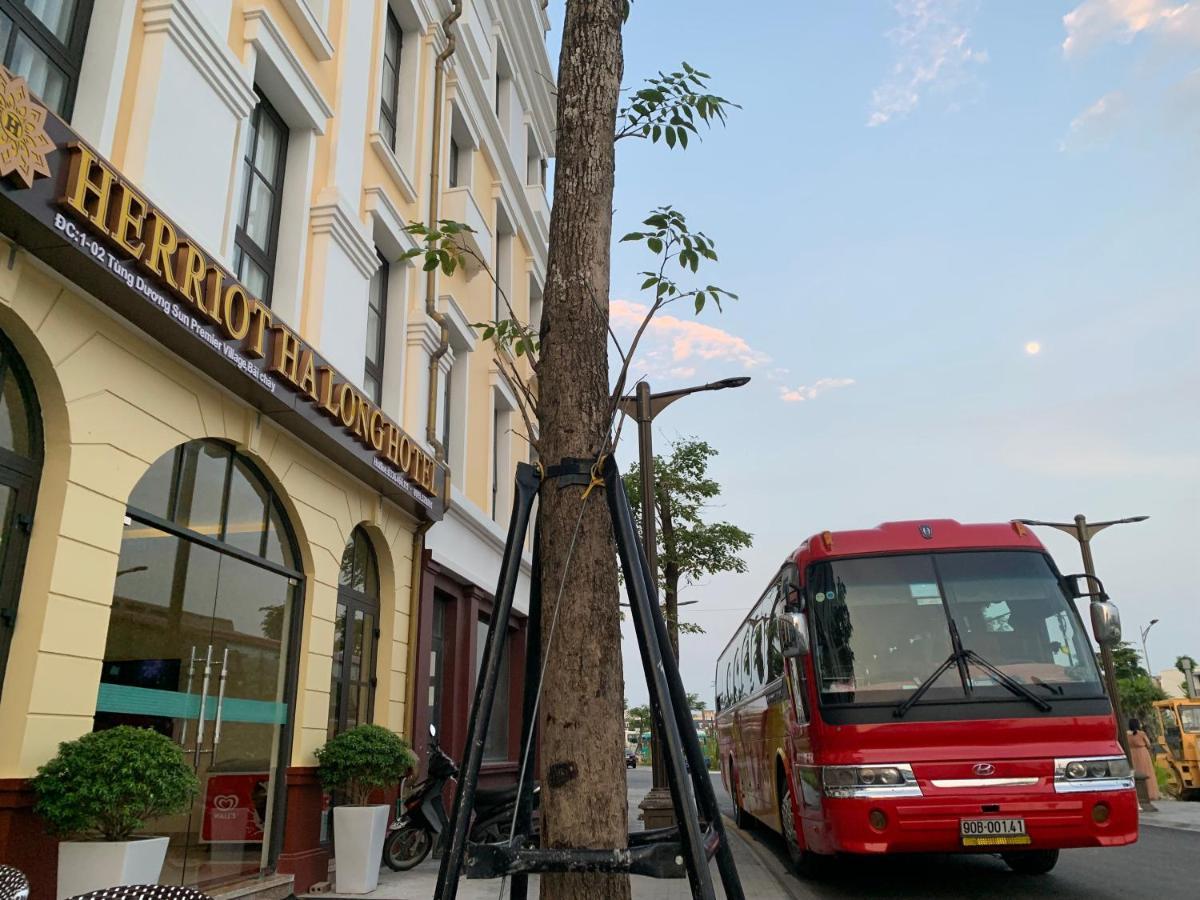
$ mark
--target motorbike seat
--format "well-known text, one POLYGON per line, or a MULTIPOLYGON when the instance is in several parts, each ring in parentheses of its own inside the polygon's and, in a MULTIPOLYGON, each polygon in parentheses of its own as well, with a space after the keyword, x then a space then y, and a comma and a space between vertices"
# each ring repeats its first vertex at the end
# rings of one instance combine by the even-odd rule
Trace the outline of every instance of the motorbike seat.
POLYGON ((494 787, 479 787, 476 792, 475 803, 477 810, 484 807, 497 807, 514 803, 517 797, 517 785, 494 787))

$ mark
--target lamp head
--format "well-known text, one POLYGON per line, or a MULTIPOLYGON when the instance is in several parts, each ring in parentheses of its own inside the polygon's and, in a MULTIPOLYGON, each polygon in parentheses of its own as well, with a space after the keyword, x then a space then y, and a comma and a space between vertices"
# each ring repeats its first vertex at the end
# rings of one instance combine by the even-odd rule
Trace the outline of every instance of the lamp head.
POLYGON ((716 389, 734 388, 743 386, 750 382, 751 378, 748 376, 740 376, 723 379, 712 383, 709 387, 716 389))

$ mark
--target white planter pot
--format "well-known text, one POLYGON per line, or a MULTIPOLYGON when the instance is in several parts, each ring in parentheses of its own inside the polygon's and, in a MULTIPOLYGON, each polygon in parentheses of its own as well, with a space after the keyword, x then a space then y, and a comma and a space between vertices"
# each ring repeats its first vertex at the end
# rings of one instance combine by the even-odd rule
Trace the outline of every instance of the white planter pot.
POLYGON ((372 806, 338 806, 334 808, 335 874, 335 891, 340 894, 363 894, 374 890, 378 883, 390 807, 386 805, 372 806))
POLYGON ((165 836, 140 838, 119 842, 60 842, 59 847, 57 898, 61 900, 93 891, 124 885, 157 884, 164 864, 169 839, 165 836))

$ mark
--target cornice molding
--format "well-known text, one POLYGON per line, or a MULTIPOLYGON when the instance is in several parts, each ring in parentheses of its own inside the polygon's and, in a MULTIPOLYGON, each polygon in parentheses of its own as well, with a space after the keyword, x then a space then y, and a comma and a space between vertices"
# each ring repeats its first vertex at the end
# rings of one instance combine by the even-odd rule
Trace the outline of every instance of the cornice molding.
POLYGON ((172 40, 237 119, 245 118, 257 103, 252 81, 224 42, 216 36, 204 22, 204 17, 193 8, 193 0, 144 0, 142 20, 145 35, 164 33, 172 40))
POLYGON ((302 109, 310 128, 318 134, 324 134, 327 120, 333 117, 334 109, 321 93, 265 8, 255 7, 246 10, 244 14, 245 28, 244 37, 269 64, 278 71, 294 101, 302 109))
POLYGON ((316 18, 305 0, 281 0, 282 5, 317 61, 326 61, 333 58, 334 48, 322 25, 316 18))
MULTIPOLYGON (((420 247, 415 239, 405 228, 404 220, 383 188, 378 185, 364 189, 364 205, 367 212, 372 215, 377 225, 387 233, 389 239, 395 246, 391 248, 397 259, 391 262, 395 262, 407 251, 420 247)), ((414 259, 403 260, 405 266, 414 265, 414 259)))
POLYGON ((371 238, 364 233, 364 228, 350 210, 345 200, 340 195, 313 205, 310 210, 310 227, 313 235, 329 235, 337 246, 342 249, 364 278, 370 279, 379 265, 371 238))
POLYGON ((369 144, 379 159, 406 201, 410 203, 416 202, 417 194, 415 186, 396 156, 379 131, 374 130, 369 133, 369 144))
MULTIPOLYGON (((502 552, 506 546, 508 532, 492 519, 486 516, 480 508, 466 497, 459 488, 452 486, 450 502, 446 512, 448 516, 453 516, 465 525, 467 529, 493 548, 502 552)), ((531 574, 531 559, 528 552, 522 552, 521 572, 531 574)))

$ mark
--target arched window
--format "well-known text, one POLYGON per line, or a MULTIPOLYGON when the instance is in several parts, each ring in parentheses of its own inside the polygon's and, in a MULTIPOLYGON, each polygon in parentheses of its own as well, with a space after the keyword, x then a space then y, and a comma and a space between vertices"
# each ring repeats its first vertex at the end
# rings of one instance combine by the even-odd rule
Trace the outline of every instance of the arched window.
POLYGON ((379 631, 380 588, 376 557, 367 534, 361 526, 354 529, 341 560, 335 628, 329 710, 328 733, 330 737, 341 731, 372 720, 376 681, 375 672, 379 631))
POLYGON ((272 814, 280 801, 294 709, 296 629, 303 594, 295 544, 280 501, 254 464, 227 444, 203 439, 181 445, 157 460, 133 489, 128 502, 95 714, 96 730, 123 724, 152 728, 178 742, 201 782, 201 791, 189 815, 156 820, 147 827, 171 838, 162 882, 200 885, 210 879, 253 874, 272 864, 270 829, 280 828, 284 817, 272 814), (242 813, 236 817, 215 815, 215 802, 231 795, 242 813))
POLYGON ((42 436, 40 410, 29 374, 11 342, 0 331, 0 693, 11 639, 16 623, 21 582, 42 460, 42 436))

